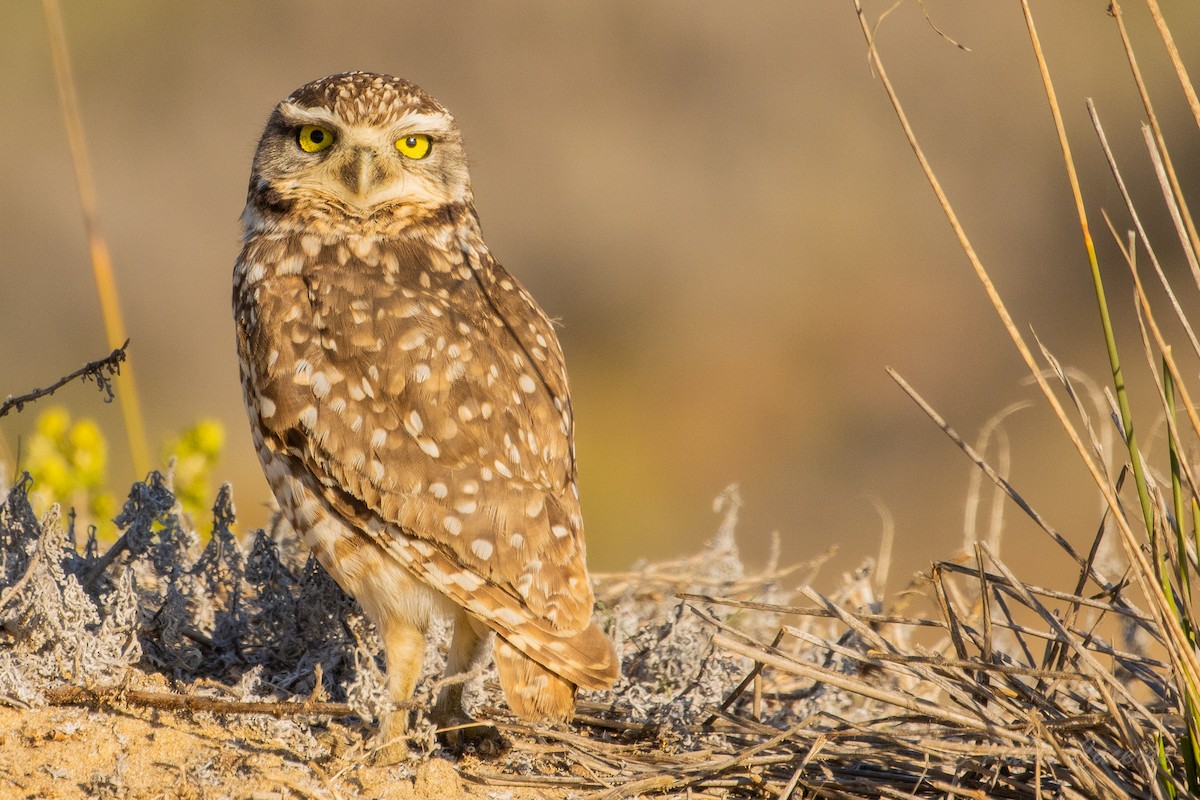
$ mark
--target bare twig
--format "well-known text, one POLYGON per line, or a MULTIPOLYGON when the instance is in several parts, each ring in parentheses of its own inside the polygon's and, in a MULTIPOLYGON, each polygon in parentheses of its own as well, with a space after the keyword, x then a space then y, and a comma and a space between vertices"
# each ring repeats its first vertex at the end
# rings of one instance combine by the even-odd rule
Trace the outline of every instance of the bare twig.
POLYGON ((133 705, 170 711, 208 712, 218 714, 262 714, 281 718, 297 716, 319 716, 342 717, 358 715, 357 711, 348 704, 331 702, 254 702, 223 700, 210 697, 135 690, 124 690, 119 687, 107 687, 95 688, 71 685, 65 685, 46 690, 44 694, 47 702, 53 705, 133 705))
POLYGON ((0 418, 15 409, 19 414, 23 409, 24 405, 53 394, 60 388, 75 379, 94 380, 101 392, 105 394, 104 402, 111 402, 114 397, 111 379, 120 374, 120 364, 126 360, 126 349, 130 343, 127 338, 122 345, 103 358, 89 363, 60 379, 46 388, 34 389, 26 394, 15 396, 9 395, 0 407, 0 418))

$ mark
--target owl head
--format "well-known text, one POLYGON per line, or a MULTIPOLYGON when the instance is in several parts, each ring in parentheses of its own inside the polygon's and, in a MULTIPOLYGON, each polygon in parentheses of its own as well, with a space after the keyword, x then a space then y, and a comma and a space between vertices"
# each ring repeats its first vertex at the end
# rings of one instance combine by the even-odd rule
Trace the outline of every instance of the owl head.
POLYGON ((399 220, 473 202, 460 131, 452 115, 437 101, 414 84, 392 76, 363 72, 352 72, 325 77, 302 86, 277 105, 265 127, 254 158, 244 222, 248 228, 285 225, 288 218, 308 224, 321 219, 343 222, 399 220))

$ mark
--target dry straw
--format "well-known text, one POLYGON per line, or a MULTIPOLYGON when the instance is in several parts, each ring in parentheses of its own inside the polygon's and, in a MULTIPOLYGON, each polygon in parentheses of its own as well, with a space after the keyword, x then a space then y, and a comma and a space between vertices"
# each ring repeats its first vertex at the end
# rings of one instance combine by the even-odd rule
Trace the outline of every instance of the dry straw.
MULTIPOLYGON (((88 243, 94 278, 103 316, 108 345, 112 350, 124 349, 128 339, 108 247, 99 222, 96 192, 70 62, 66 36, 58 0, 42 0, 47 25, 61 112, 67 134, 88 243)), ((123 389, 118 395, 135 474, 146 475, 151 465, 147 435, 134 378, 132 359, 127 359, 123 369, 123 389)))

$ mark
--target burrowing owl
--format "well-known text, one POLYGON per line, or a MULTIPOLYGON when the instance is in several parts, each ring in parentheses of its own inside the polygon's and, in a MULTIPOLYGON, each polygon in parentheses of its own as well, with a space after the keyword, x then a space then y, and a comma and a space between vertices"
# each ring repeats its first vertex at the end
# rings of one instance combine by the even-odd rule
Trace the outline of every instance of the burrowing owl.
MULTIPOLYGON (((493 259, 481 236, 459 128, 442 104, 408 81, 360 72, 331 76, 303 86, 277 105, 256 148, 244 217, 244 246, 235 267, 233 297, 243 389, 257 451, 282 511, 336 581, 360 603, 384 641, 390 697, 408 700, 419 675, 427 627, 439 611, 455 617, 447 673, 460 673, 486 658, 492 632, 497 669, 508 704, 522 718, 561 720, 573 715, 576 687, 609 688, 619 672, 613 645, 592 619, 593 606, 578 497, 572 414, 563 356, 551 323, 529 293, 493 259)), ((445 726, 465 721, 459 683, 443 691, 432 713, 445 726)), ((384 720, 384 739, 402 740, 404 713, 384 720)))

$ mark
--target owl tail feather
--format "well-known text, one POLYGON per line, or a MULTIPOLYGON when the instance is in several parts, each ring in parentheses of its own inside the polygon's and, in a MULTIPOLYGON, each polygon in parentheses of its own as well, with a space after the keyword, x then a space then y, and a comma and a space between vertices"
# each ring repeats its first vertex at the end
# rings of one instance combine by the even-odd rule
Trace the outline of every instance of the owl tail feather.
MULTIPOLYGON (((499 634, 494 643, 495 660, 501 685, 510 708, 520 717, 528 721, 568 721, 574 716, 577 685, 527 655, 499 634)), ((613 644, 594 623, 586 630, 570 640, 574 650, 592 654, 590 661, 585 688, 606 688, 615 682, 619 669, 613 644)), ((579 675, 579 669, 564 669, 563 671, 579 675)))

